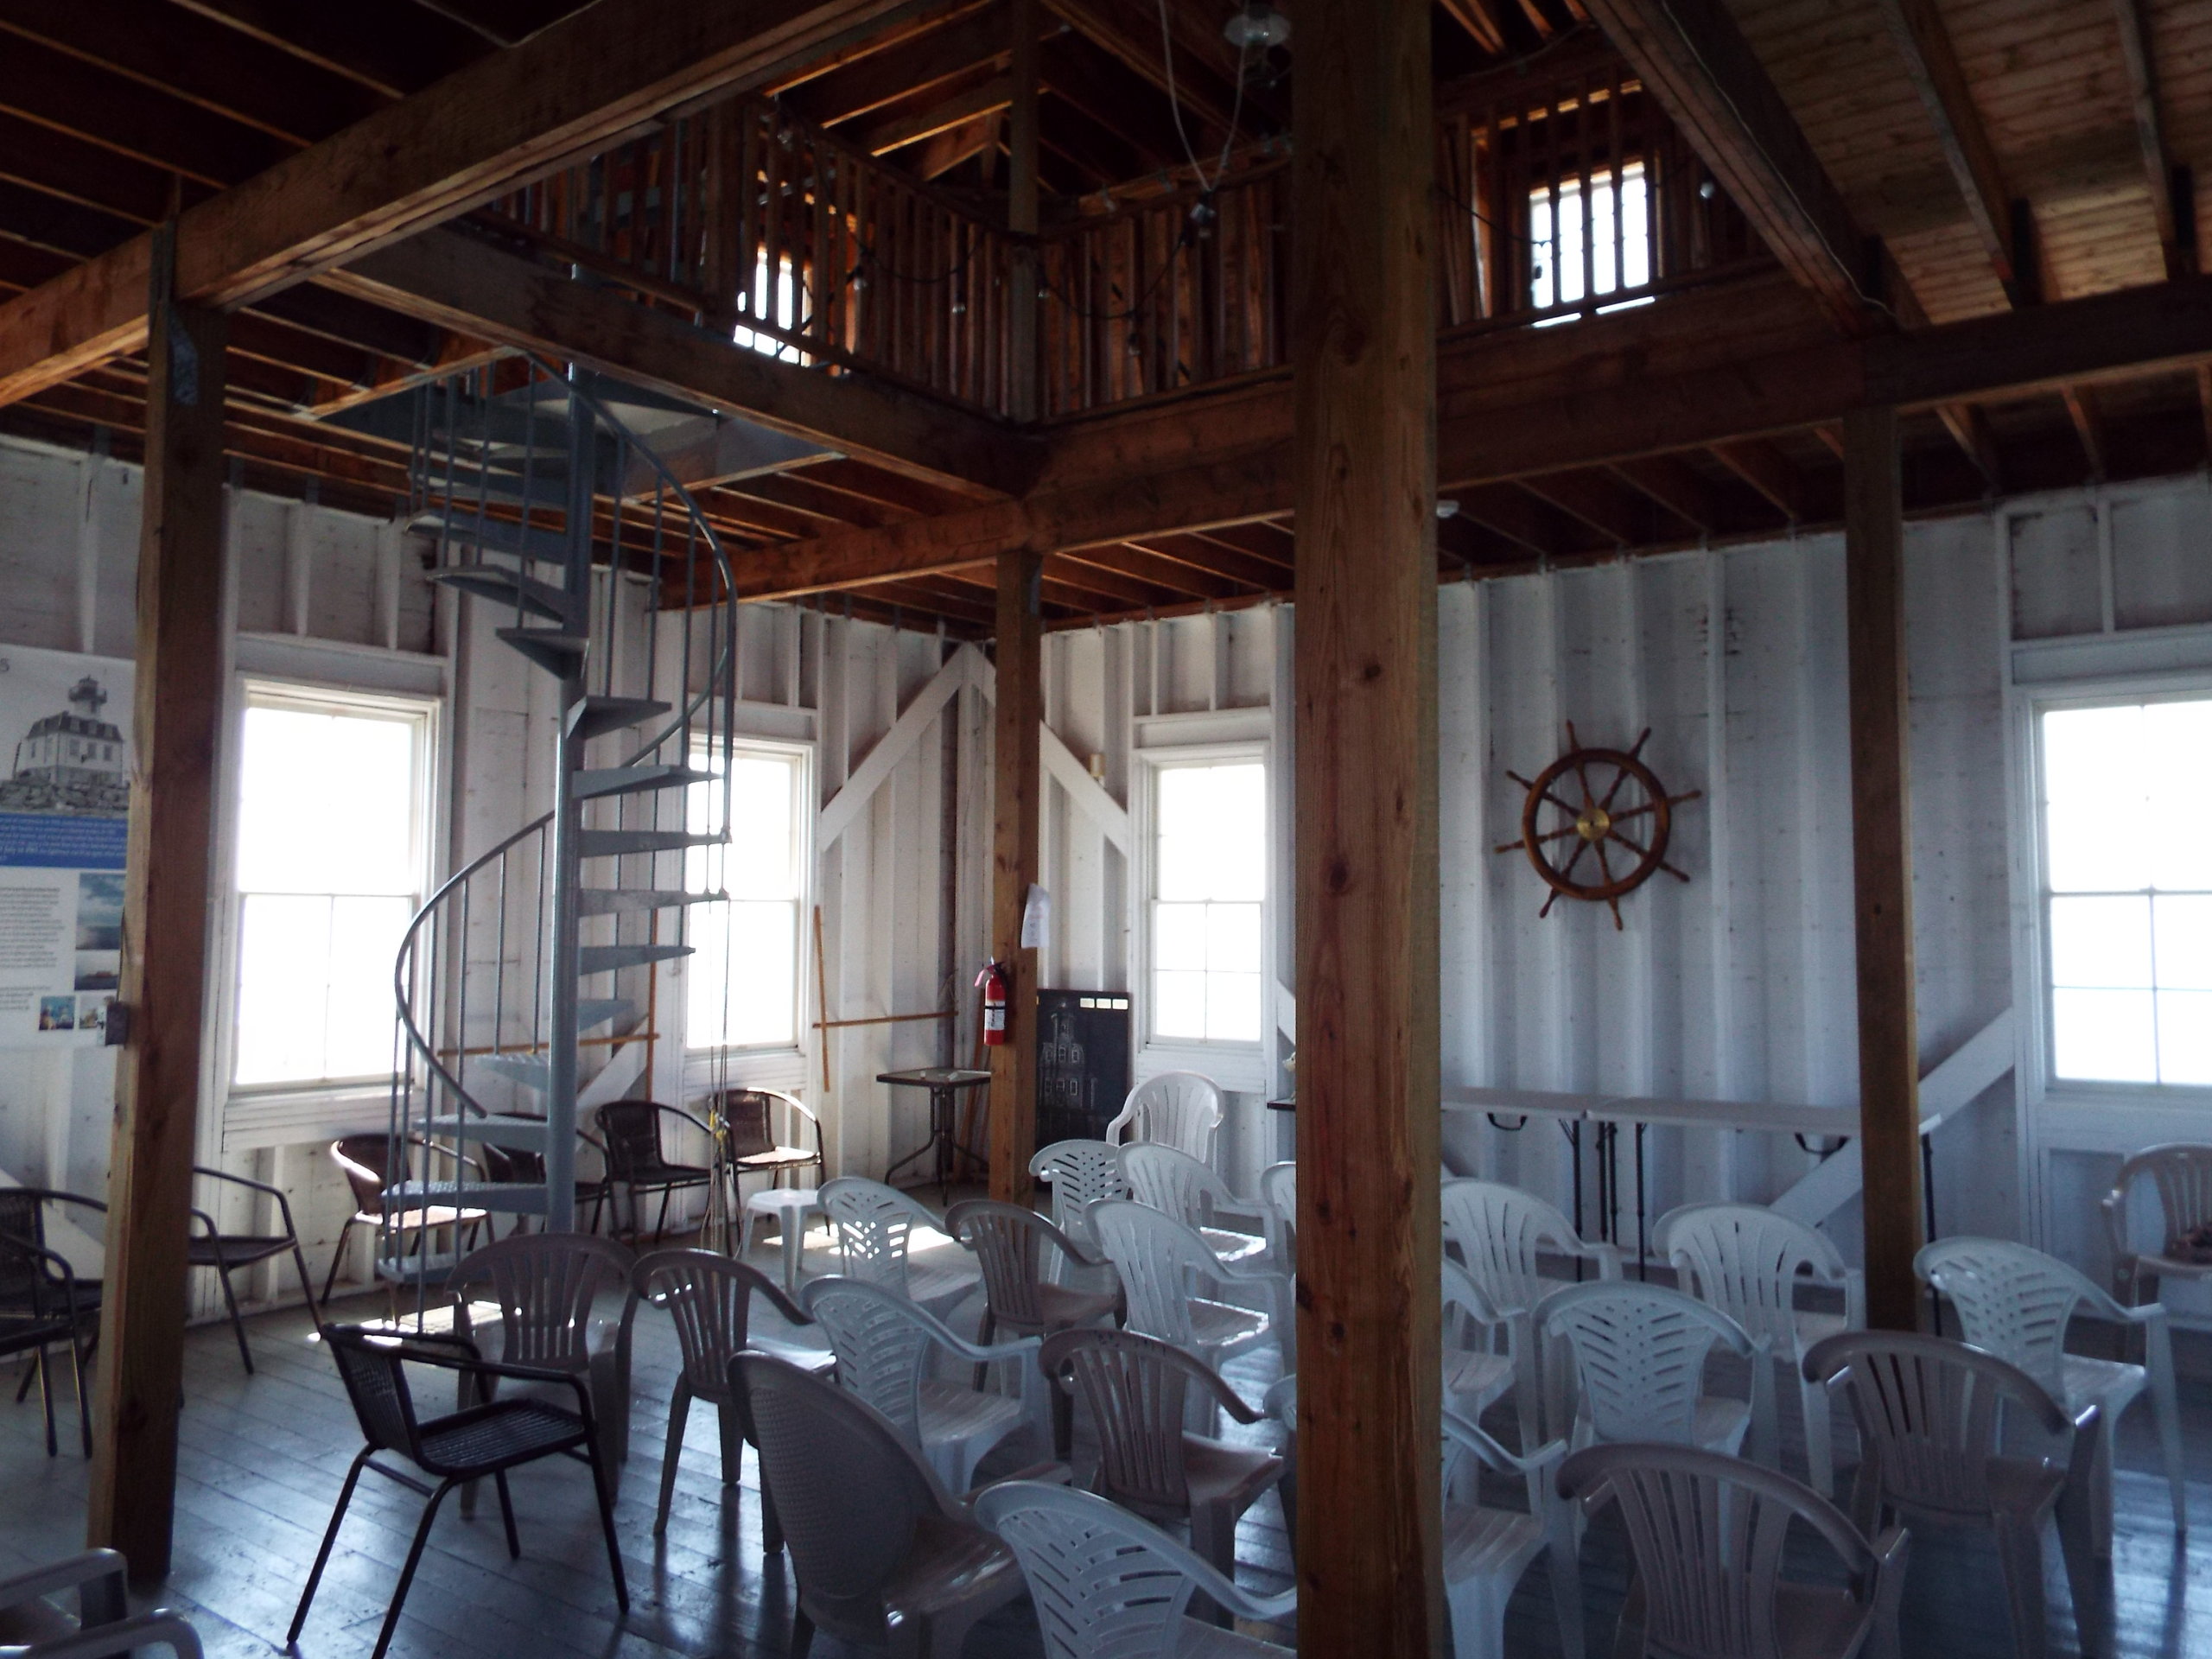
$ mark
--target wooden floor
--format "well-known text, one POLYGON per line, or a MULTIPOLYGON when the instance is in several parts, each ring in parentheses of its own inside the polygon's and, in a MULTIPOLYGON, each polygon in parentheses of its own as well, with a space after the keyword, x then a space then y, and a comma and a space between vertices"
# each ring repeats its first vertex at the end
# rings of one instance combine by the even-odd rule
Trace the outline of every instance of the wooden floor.
MULTIPOLYGON (((671 1526, 661 1541, 650 1533, 677 1351, 666 1321, 647 1313, 637 1325, 632 1457, 623 1473, 618 1510, 633 1611, 618 1621, 584 1471, 564 1461, 518 1472, 513 1484, 524 1554, 509 1561, 491 1503, 471 1522, 451 1503, 438 1522, 392 1649, 395 1654, 554 1659, 561 1656, 784 1654, 793 1593, 788 1564, 761 1556, 755 1470, 749 1454, 738 1491, 720 1486, 712 1414, 692 1413, 671 1526)), ((188 1614, 213 1656, 264 1656, 282 1639, 359 1434, 335 1376, 304 1315, 288 1312, 251 1322, 258 1375, 245 1376, 226 1326, 198 1327, 188 1338, 175 1568, 159 1599, 188 1614)), ((2174 1538, 2146 1414, 2132 1414, 2123 1435, 2115 1555, 2106 1595, 2113 1638, 2096 1650, 2122 1656, 2212 1655, 2212 1386, 2183 1382, 2192 1505, 2206 1543, 2193 1552, 2174 1538)), ((14 1371, 0 1375, 0 1573, 79 1547, 87 1471, 73 1444, 74 1405, 62 1406, 63 1453, 45 1456, 36 1397, 12 1406, 14 1371)), ((299 1646, 312 1659, 368 1652, 422 1502, 389 1483, 372 1482, 358 1496, 299 1646)), ((1972 1659, 2012 1654, 1995 1554, 1986 1537, 1915 1537, 1906 1599, 1904 1653, 1932 1659, 1972 1659)), ((1604 1516, 1592 1525, 1583 1556, 1593 1653, 1605 1653, 1625 1577, 1619 1534, 1604 1516)), ((1288 1566, 1279 1507, 1268 1497, 1249 1516, 1239 1541, 1239 1579, 1263 1592, 1285 1587, 1288 1566)), ((1548 1656, 1560 1650, 1540 1563, 1525 1580, 1509 1614, 1509 1651, 1548 1656)), ((968 1650, 978 1659, 1010 1659, 1042 1651, 1027 1604, 1015 1604, 978 1630, 968 1650)), ((2080 1652, 2055 1538, 2047 1548, 2052 1652, 2080 1652)), ((1231 1363, 1231 1379, 1255 1402, 1274 1371, 1256 1357, 1231 1363)), ((1038 1449, 1014 1443, 995 1456, 985 1474, 1029 1460, 1038 1449)), ((381 1297, 337 1304, 335 1317, 375 1317, 381 1297)), ((1795 1467, 1794 1391, 1784 1390, 1784 1438, 1795 1467)), ((826 1271, 830 1257, 810 1249, 808 1268, 826 1271)), ((848 1651, 823 1637, 817 1656, 848 1651)))

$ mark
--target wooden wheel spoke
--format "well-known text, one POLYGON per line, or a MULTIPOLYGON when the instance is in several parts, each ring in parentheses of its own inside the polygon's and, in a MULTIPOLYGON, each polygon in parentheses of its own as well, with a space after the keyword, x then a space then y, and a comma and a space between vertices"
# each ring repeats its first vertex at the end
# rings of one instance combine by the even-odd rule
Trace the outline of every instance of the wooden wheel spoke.
POLYGON ((1591 843, 1595 852, 1606 885, 1611 886, 1615 880, 1602 838, 1591 843))
POLYGON ((1575 808, 1547 789, 1541 798, 1565 812, 1571 817, 1580 819, 1582 809, 1575 808))
POLYGON ((1574 769, 1582 791, 1584 800, 1583 811, 1599 805, 1591 785, 1586 764, 1579 758, 1574 760, 1574 769))
POLYGON ((1588 841, 1581 841, 1578 845, 1567 864, 1557 871, 1557 880, 1563 885, 1570 882, 1573 871, 1584 853, 1592 845, 1588 841))
POLYGON ((1628 819, 1649 815, 1656 810, 1656 804, 1649 802, 1643 805, 1626 809, 1619 812, 1609 814, 1612 822, 1617 824, 1628 819))

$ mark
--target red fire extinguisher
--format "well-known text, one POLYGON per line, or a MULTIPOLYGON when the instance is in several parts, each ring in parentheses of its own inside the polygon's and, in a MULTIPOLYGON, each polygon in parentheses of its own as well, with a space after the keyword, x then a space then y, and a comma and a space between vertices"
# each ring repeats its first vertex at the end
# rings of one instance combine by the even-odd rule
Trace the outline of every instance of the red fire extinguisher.
POLYGON ((996 961, 987 963, 976 981, 982 990, 982 1041, 988 1046, 1002 1046, 1007 1042, 1007 982, 1005 971, 996 961))

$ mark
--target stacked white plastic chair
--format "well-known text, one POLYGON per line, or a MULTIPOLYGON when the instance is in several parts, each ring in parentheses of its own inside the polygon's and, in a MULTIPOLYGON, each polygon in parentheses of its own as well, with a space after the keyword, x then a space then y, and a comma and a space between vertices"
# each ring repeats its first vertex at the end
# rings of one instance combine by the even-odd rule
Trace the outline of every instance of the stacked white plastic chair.
MULTIPOLYGON (((929 1462, 949 1491, 964 1492, 981 1459, 1023 1426, 1027 1414, 1021 1397, 981 1390, 928 1376, 932 1350, 978 1366, 1011 1361, 1026 1389, 1040 1342, 1033 1336, 987 1347, 965 1341, 916 1304, 879 1285, 833 1276, 814 1280, 802 1289, 800 1304, 830 1338, 839 1385, 877 1410, 929 1462)), ((1034 1398, 1042 1414, 1041 1378, 1034 1398)))
POLYGON ((1565 1442, 1554 1440, 1524 1455, 1513 1454, 1473 1423, 1447 1408, 1443 1415, 1446 1500, 1443 1520, 1443 1567, 1455 1659, 1504 1659, 1504 1617, 1514 1588, 1536 1556, 1548 1553, 1548 1575, 1566 1659, 1584 1659, 1584 1631, 1573 1514, 1548 1478, 1567 1454, 1565 1442), (1503 1473, 1519 1474, 1527 1481, 1532 1509, 1526 1514, 1488 1507, 1452 1495, 1478 1483, 1458 1478, 1461 1466, 1478 1464, 1503 1473))
POLYGON ((1104 1138, 1109 1143, 1146 1142, 1172 1147, 1205 1163, 1212 1161, 1217 1134, 1224 1116, 1222 1090, 1211 1079, 1193 1071, 1170 1071, 1148 1078, 1130 1091, 1120 1113, 1108 1124, 1104 1138))
POLYGON ((1295 1260, 1297 1166, 1294 1160, 1270 1165, 1262 1172, 1259 1189, 1270 1255, 1277 1268, 1295 1276, 1295 1260))
POLYGON ((1725 1313, 1678 1291, 1649 1284, 1618 1281, 1567 1287, 1547 1296, 1533 1315, 1538 1340, 1558 1337, 1572 1352, 1580 1398, 1573 1438, 1577 1448, 1593 1443, 1649 1442, 1692 1446, 1731 1455, 1738 1455, 1755 1416, 1771 1416, 1771 1370, 1762 1362, 1752 1368, 1753 1403, 1705 1394, 1703 1372, 1707 1357, 1717 1344, 1746 1360, 1764 1355, 1764 1345, 1725 1313))
POLYGON ((1893 1527, 1872 1544, 1834 1503, 1788 1478, 1729 1457, 1677 1446, 1630 1445, 1589 1447, 1571 1456, 1558 1474, 1559 1490, 1577 1503, 1608 1492, 1622 1514, 1636 1569, 1613 1651, 1624 1655, 1664 1654, 1675 1659, 1852 1659, 1864 1653, 1890 1659, 1897 1653, 1898 1606, 1907 1557, 1907 1537, 1893 1527), (1802 1523, 1842 1571, 1808 1583, 1783 1577, 1794 1553, 1784 1550, 1794 1523, 1802 1523))
MULTIPOLYGON (((1117 1148, 1120 1166, 1131 1198, 1173 1217, 1198 1231, 1214 1253, 1226 1262, 1255 1262, 1268 1252, 1266 1237, 1216 1225, 1217 1220, 1230 1215, 1263 1216, 1262 1205, 1238 1198, 1209 1165, 1172 1147, 1140 1141, 1117 1148)), ((1281 1272, 1284 1265, 1278 1260, 1267 1263, 1281 1272)))
POLYGON ((1442 1227, 1446 1243, 1458 1248, 1464 1266, 1505 1331, 1514 1369, 1514 1389, 1522 1446, 1534 1446, 1548 1435, 1565 1433, 1564 1371, 1551 1370, 1559 1384, 1549 1402, 1545 1398, 1546 1368, 1533 1332, 1532 1316, 1538 1301, 1564 1281, 1544 1277, 1541 1258, 1548 1255, 1593 1265, 1600 1280, 1616 1279, 1620 1274, 1619 1253, 1608 1243, 1586 1243, 1558 1209, 1516 1187, 1472 1179, 1449 1179, 1441 1185, 1442 1227))
MULTIPOLYGON (((1826 1337, 1866 1327, 1864 1275, 1847 1266, 1833 1243, 1820 1232, 1762 1206, 1738 1205, 1687 1205, 1662 1216, 1654 1233, 1655 1245, 1675 1269, 1681 1287, 1726 1313, 1754 1337, 1766 1339, 1772 1360, 1786 1366, 1798 1389, 1804 1424, 1808 1480, 1824 1497, 1834 1493, 1834 1459, 1830 1402, 1826 1389, 1806 1380, 1800 1366, 1804 1351, 1826 1337), (1824 1286, 1840 1292, 1844 1306, 1840 1314, 1798 1309, 1796 1292, 1806 1286, 1824 1286)), ((1754 1444, 1757 1460, 1779 1467, 1778 1448, 1768 1435, 1754 1444)))
POLYGON ((995 1485, 976 1498, 975 1512, 1019 1557, 1049 1659, 1134 1659, 1135 1656, 1173 1655, 1178 1659, 1281 1656, 1291 1649, 1193 1618, 1187 1611, 1194 1594, 1201 1594, 1238 1618, 1267 1622, 1285 1621, 1295 1612, 1295 1592, 1262 1597, 1244 1590, 1161 1529, 1094 1493, 1013 1479, 995 1485))
MULTIPOLYGON (((1171 1343, 1218 1372, 1224 1360, 1284 1336, 1274 1314, 1224 1302, 1202 1291, 1230 1284, 1251 1285, 1280 1310, 1290 1306, 1289 1281, 1272 1271, 1221 1262, 1197 1231, 1166 1214, 1130 1200, 1105 1200, 1092 1208, 1092 1222, 1102 1248, 1116 1269, 1126 1294, 1126 1328, 1171 1343)), ((1192 1429, 1211 1433, 1216 1422, 1211 1402, 1193 1399, 1192 1429)))
POLYGON ((912 1243, 916 1230, 934 1233, 943 1231, 937 1217, 909 1195, 882 1182, 843 1176, 827 1181, 820 1190, 820 1200, 836 1230, 843 1276, 888 1287, 943 1318, 980 1287, 980 1278, 963 1251, 951 1252, 957 1265, 912 1260, 912 1243))
MULTIPOLYGON (((1036 1152, 1030 1163, 1031 1177, 1050 1185, 1052 1220, 1073 1243, 1090 1255, 1098 1254, 1097 1242, 1088 1224, 1090 1205, 1104 1198, 1125 1198, 1130 1195, 1120 1168, 1119 1148, 1103 1140, 1069 1139, 1052 1143, 1036 1152)), ((1057 1265, 1060 1282, 1093 1287, 1089 1281, 1063 1263, 1057 1265)))
POLYGON ((1502 1322, 1465 1269, 1447 1259, 1441 1263, 1441 1330, 1443 1407, 1473 1422, 1485 1408, 1512 1388, 1514 1380, 1510 1357, 1493 1351, 1486 1338, 1502 1322))
POLYGON ((2093 1536, 2100 1555, 2112 1554, 2113 1452, 2119 1420, 2133 1401, 2149 1394, 2167 1473, 2176 1532, 2187 1530, 2181 1435, 2167 1312, 2160 1303, 2125 1306, 2068 1264, 2024 1245, 1997 1239, 1955 1237, 1928 1244, 1915 1259, 1916 1272, 1952 1303, 1966 1341, 2012 1363, 2032 1377, 2075 1416, 2092 1405, 2098 1412, 2090 1472, 2093 1536), (2143 1332, 2145 1353, 2144 1365, 2066 1352, 2068 1325, 2078 1311, 2143 1332))

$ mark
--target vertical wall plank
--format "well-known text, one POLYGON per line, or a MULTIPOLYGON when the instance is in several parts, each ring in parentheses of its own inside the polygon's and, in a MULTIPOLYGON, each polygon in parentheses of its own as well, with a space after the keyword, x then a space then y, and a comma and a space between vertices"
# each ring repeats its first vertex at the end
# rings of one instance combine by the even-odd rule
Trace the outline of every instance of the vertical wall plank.
POLYGON ((1430 8, 1416 0, 1312 0, 1300 8, 1295 154, 1296 760, 1300 1435, 1300 1650, 1323 1659, 1432 1654, 1440 1648, 1439 1310, 1438 836, 1433 322, 1430 8))
POLYGON ((218 749, 222 717, 225 319, 173 299, 174 242, 166 231, 156 239, 150 310, 144 499, 138 580, 133 755, 120 1003, 130 1011, 130 1040, 118 1065, 99 1365, 98 1435, 88 1500, 88 1542, 123 1551, 136 1578, 164 1574, 170 1559, 185 1313, 185 1254, 201 1069, 218 749))
POLYGON ((1017 421, 1038 418, 1040 360, 1039 348, 1039 272, 1035 240, 1039 226, 1039 10, 1037 0, 1013 0, 1010 6, 1012 100, 1008 118, 1009 163, 1008 230, 1014 245, 1008 275, 1008 414, 1017 421))
POLYGON ((991 954, 1008 971, 1008 1042, 992 1049, 989 1122, 991 1196, 1004 1202, 1026 1202, 1030 1190, 1029 1161, 1034 1148, 1037 1062, 1034 1027, 1039 952, 1020 947, 1022 912, 1029 887, 1038 878, 1039 848, 1041 669, 1040 554, 1025 548, 1001 555, 997 569, 995 739, 991 954))
POLYGON ((1923 1240, 1917 1096, 1918 1069, 1907 761, 1908 725, 1900 467, 1895 410, 1880 407, 1853 411, 1845 422, 1847 565, 1859 1035, 1868 1318, 1875 1328, 1913 1329, 1919 1307, 1911 1262, 1923 1240))

